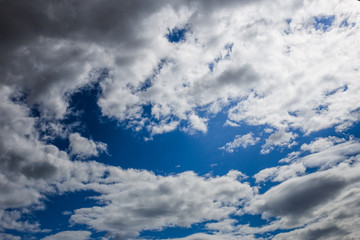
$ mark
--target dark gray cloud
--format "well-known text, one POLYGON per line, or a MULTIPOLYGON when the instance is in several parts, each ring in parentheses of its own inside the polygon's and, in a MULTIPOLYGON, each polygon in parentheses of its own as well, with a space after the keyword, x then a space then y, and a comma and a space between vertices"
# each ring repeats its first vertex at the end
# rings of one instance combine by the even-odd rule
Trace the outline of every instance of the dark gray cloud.
POLYGON ((336 237, 340 238, 348 234, 346 233, 349 233, 342 229, 337 226, 327 226, 327 227, 320 229, 314 229, 309 231, 305 234, 304 235, 302 239, 312 240, 323 239, 329 239, 329 237, 333 237, 332 238, 336 237))
POLYGON ((265 195, 271 195, 263 206, 261 206, 259 210, 272 215, 273 216, 289 216, 295 220, 302 216, 309 214, 316 207, 321 204, 324 204, 335 197, 347 184, 346 180, 342 177, 338 176, 320 176, 322 175, 313 177, 294 179, 290 180, 279 186, 279 188, 275 188, 267 192, 265 195))

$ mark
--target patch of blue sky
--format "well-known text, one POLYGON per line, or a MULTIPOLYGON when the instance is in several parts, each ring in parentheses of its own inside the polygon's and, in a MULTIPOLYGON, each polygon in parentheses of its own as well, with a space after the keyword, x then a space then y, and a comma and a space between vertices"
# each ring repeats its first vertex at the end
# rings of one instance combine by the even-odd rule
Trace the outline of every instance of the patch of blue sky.
POLYGON ((251 227, 256 227, 264 225, 268 223, 268 220, 263 219, 261 218, 261 214, 251 215, 252 214, 236 215, 232 214, 234 215, 230 215, 230 219, 231 218, 236 220, 235 226, 238 225, 247 225, 247 224, 251 227))
POLYGON ((218 57, 214 58, 213 62, 209 63, 208 66, 210 71, 212 72, 216 64, 223 60, 229 59, 231 55, 234 43, 229 43, 224 46, 224 50, 226 50, 224 57, 221 53, 218 57))
POLYGON ((256 237, 262 239, 260 238, 265 239, 272 239, 273 237, 274 236, 278 234, 283 233, 289 232, 294 230, 297 228, 292 228, 290 229, 278 229, 274 231, 264 232, 266 233, 260 234, 255 234, 256 237))
POLYGON ((339 27, 348 27, 349 26, 348 19, 344 19, 340 24, 339 27))
POLYGON ((224 59, 226 59, 230 58, 230 53, 231 55, 232 51, 234 43, 230 43, 225 45, 225 50, 227 50, 226 55, 225 53, 224 59))
POLYGON ((168 30, 168 34, 167 32, 166 37, 170 43, 176 43, 181 42, 186 40, 186 34, 189 30, 189 26, 187 25, 183 26, 185 27, 176 27, 170 30, 169 28, 168 30))
POLYGON ((326 31, 333 25, 335 18, 335 16, 333 15, 329 16, 320 16, 314 17, 315 22, 313 24, 316 30, 321 30, 325 32, 326 31))
POLYGON ((349 24, 348 19, 344 19, 340 24, 339 27, 345 28, 348 27, 355 27, 356 25, 356 23, 354 22, 350 23, 349 24))
POLYGON ((346 83, 345 85, 334 89, 325 93, 325 96, 330 96, 335 94, 336 93, 341 91, 344 92, 348 90, 348 87, 346 83))
POLYGON ((159 74, 161 70, 167 62, 168 60, 165 58, 161 58, 159 62, 155 69, 154 67, 152 74, 148 77, 142 82, 140 84, 137 88, 136 91, 145 91, 151 87, 153 83, 153 79, 159 74))
POLYGON ((285 34, 288 35, 290 34, 290 25, 292 21, 292 19, 287 19, 285 20, 286 24, 286 27, 284 31, 285 34))

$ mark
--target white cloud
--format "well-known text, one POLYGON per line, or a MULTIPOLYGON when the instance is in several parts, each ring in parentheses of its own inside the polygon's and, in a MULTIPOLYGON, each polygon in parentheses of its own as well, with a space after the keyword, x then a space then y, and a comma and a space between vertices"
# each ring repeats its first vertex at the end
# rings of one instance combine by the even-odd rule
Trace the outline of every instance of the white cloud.
POLYGON ((240 183, 239 178, 243 176, 240 172, 232 171, 225 176, 213 177, 201 177, 192 172, 184 172, 176 175, 164 177, 155 175, 151 172, 130 170, 122 170, 118 168, 109 168, 110 173, 103 183, 93 183, 88 187, 102 194, 96 198, 105 205, 101 206, 96 206, 89 208, 84 208, 75 210, 75 214, 71 216, 71 221, 74 223, 86 224, 99 231, 110 231, 115 238, 128 238, 135 237, 143 230, 154 230, 172 226, 190 227, 193 223, 202 222, 208 220, 219 220, 228 216, 237 211, 237 207, 241 205, 241 200, 249 198, 255 193, 248 183, 240 183))
POLYGON ((189 120, 191 125, 191 129, 197 130, 202 132, 205 133, 207 132, 207 123, 208 119, 204 118, 202 118, 194 114, 192 114, 189 116, 189 120))
POLYGON ((107 152, 107 144, 100 142, 94 142, 93 140, 82 137, 79 133, 71 133, 69 137, 70 143, 69 148, 71 156, 72 155, 76 155, 79 159, 83 159, 88 158, 94 156, 98 156, 100 152, 101 153, 103 152, 107 152))
POLYGON ((176 129, 179 123, 180 122, 174 121, 172 121, 168 123, 165 122, 167 121, 162 121, 159 125, 151 126, 151 135, 164 134, 162 133, 170 132, 176 129))
POLYGON ((220 148, 228 152, 234 152, 234 150, 240 147, 246 148, 248 146, 254 145, 261 139, 258 137, 254 138, 253 135, 253 133, 249 133, 245 135, 236 135, 233 141, 228 143, 226 143, 226 145, 220 148))
POLYGON ((308 144, 304 144, 301 146, 300 151, 296 151, 288 154, 288 157, 280 160, 279 162, 286 163, 291 163, 288 165, 278 166, 264 169, 254 175, 256 182, 264 182, 271 180, 271 181, 280 182, 293 177, 304 175, 307 168, 320 168, 319 171, 328 169, 332 167, 345 162, 350 163, 356 160, 360 153, 360 142, 356 139, 352 139, 346 140, 341 138, 330 136, 326 138, 318 138, 308 144), (306 156, 300 156, 306 153, 308 153, 306 156))
POLYGON ((90 239, 91 232, 87 231, 62 231, 64 232, 59 232, 55 234, 47 236, 41 239, 42 240, 66 240, 70 239, 75 240, 86 240, 90 239))
POLYGON ((262 182, 270 180, 270 179, 275 182, 281 182, 289 178, 295 177, 304 174, 306 170, 302 163, 298 163, 294 164, 282 166, 280 166, 269 168, 267 168, 254 175, 254 177, 256 180, 256 182, 262 182))
POLYGON ((312 153, 323 151, 333 146, 334 144, 339 143, 345 142, 345 139, 342 138, 342 139, 335 137, 328 137, 326 138, 318 138, 314 141, 309 144, 304 144, 301 146, 301 150, 304 151, 309 151, 312 153))
MULTIPOLYGON (((358 73, 358 48, 359 23, 358 3, 335 0, 314 2, 273 1, 265 6, 259 1, 227 1, 220 5, 213 2, 196 1, 188 4, 177 0, 170 3, 144 1, 140 4, 134 5, 107 1, 101 4, 94 0, 84 5, 39 3, 39 8, 45 12, 30 11, 35 6, 28 6, 30 14, 22 14, 15 23, 11 18, 6 19, 9 25, 20 23, 24 29, 29 29, 27 16, 47 24, 36 27, 31 31, 9 31, 3 55, 4 68, 2 84, 16 86, 27 94, 27 103, 31 105, 38 104, 42 116, 62 118, 68 110, 69 95, 81 87, 91 83, 100 76, 95 69, 108 68, 109 74, 100 83, 102 93, 98 101, 103 114, 127 123, 136 130, 147 129, 153 135, 171 131, 179 127, 184 130, 207 131, 207 121, 230 103, 239 103, 228 111, 228 122, 235 126, 243 122, 253 125, 267 125, 277 129, 297 129, 307 134, 322 129, 336 126, 340 132, 359 120, 358 73), (187 26, 186 40, 179 43, 171 43, 165 38, 170 28, 187 26), (316 28, 315 17, 334 16, 332 24, 325 32, 316 28), (107 9, 127 9, 121 15, 107 9), (151 112, 145 116, 143 106, 151 106, 151 112), (164 120, 172 126, 165 127, 164 120), (102 12, 107 12, 105 21, 102 12), (82 18, 73 18, 81 13, 82 18), (101 25, 102 20, 107 27, 101 25)), ((19 1, 6 7, 6 12, 16 12, 19 1)))
POLYGON ((9 240, 21 240, 21 237, 9 234, 4 233, 0 233, 0 239, 9 240))
POLYGON ((263 154, 267 154, 268 153, 275 148, 274 147, 274 146, 287 147, 289 148, 298 143, 294 141, 293 141, 297 136, 298 135, 291 132, 287 132, 283 130, 280 130, 276 132, 271 134, 266 140, 266 142, 262 147, 261 153, 263 154))

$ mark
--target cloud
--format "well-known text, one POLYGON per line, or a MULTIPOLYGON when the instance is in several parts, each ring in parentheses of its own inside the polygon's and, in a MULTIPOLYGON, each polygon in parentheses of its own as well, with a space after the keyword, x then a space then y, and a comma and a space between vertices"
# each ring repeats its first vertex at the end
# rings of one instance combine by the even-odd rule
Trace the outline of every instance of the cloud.
POLYGON ((69 239, 80 240, 85 240, 90 239, 91 232, 87 231, 62 231, 64 232, 59 232, 55 234, 44 237, 42 240, 65 240, 69 239))
POLYGON ((265 182, 270 180, 276 182, 281 182, 287 179, 305 174, 307 168, 319 168, 319 171, 328 169, 342 163, 350 163, 356 161, 360 153, 359 146, 359 140, 350 138, 348 141, 343 138, 339 138, 330 136, 325 138, 318 138, 308 144, 304 144, 300 147, 300 151, 290 152, 286 158, 280 160, 281 163, 291 163, 288 165, 278 166, 264 169, 254 175, 256 182, 265 182), (303 155, 307 153, 307 155, 303 155))
POLYGON ((266 142, 262 147, 261 153, 263 154, 267 154, 268 153, 275 148, 273 147, 275 146, 283 147, 287 147, 289 148, 297 144, 295 141, 293 141, 298 135, 291 132, 287 132, 283 130, 280 130, 276 132, 271 134, 266 140, 266 142))
POLYGON ((302 163, 296 163, 290 165, 280 166, 269 168, 267 168, 254 175, 254 177, 256 180, 256 182, 262 182, 270 180, 276 182, 281 182, 289 178, 295 177, 304 174, 306 170, 302 163))
POLYGON ((93 140, 82 137, 79 133, 71 133, 69 137, 70 142, 69 149, 70 151, 70 155, 76 155, 79 159, 83 159, 88 158, 94 156, 98 156, 100 152, 101 153, 103 152, 107 152, 107 146, 105 143, 99 142, 94 142, 93 140))
POLYGON ((3 54, 0 60, 3 67, 1 82, 6 85, 15 86, 26 94, 26 101, 29 106, 37 105, 43 117, 62 119, 69 111, 69 96, 80 88, 99 80, 101 69, 107 68, 110 72, 100 83, 102 93, 97 100, 103 115, 126 123, 135 130, 147 129, 152 136, 174 130, 178 127, 186 131, 190 129, 206 133, 208 119, 231 103, 238 103, 228 111, 228 120, 234 125, 244 122, 253 125, 268 125, 278 129, 299 129, 306 134, 334 126, 341 131, 358 121, 357 72, 357 52, 349 47, 356 45, 358 30, 357 19, 356 4, 337 1, 313 3, 275 1, 258 11, 262 1, 227 1, 220 4, 213 1, 174 1, 170 3, 141 1, 137 4, 127 1, 119 2, 108 0, 100 4, 96 0, 86 3, 40 2, 29 4, 17 0, 2 7, 3 54), (169 42, 166 36, 172 30, 186 26, 186 38, 179 42, 169 42), (273 15, 273 11, 280 9, 282 14, 273 15), (316 22, 327 27, 325 32, 316 22), (149 114, 144 110, 145 106, 150 108, 149 114), (19 16, 15 21, 13 15, 19 16), (336 54, 337 61, 332 60, 336 54))
POLYGON ((104 174, 105 168, 103 165, 92 162, 87 163, 71 162, 67 153, 59 150, 56 146, 44 142, 39 139, 39 134, 37 128, 37 118, 31 117, 30 110, 25 104, 14 102, 10 99, 16 99, 19 93, 15 89, 4 86, 0 86, 0 153, 0 190, 2 194, 0 194, 0 228, 22 231, 35 232, 41 231, 39 223, 26 221, 22 217, 27 215, 32 209, 40 209, 44 207, 43 201, 47 194, 60 194, 64 192, 84 189, 86 183, 100 177, 104 174))
POLYGON ((0 239, 13 240, 20 240, 22 239, 18 236, 13 235, 4 233, 0 233, 0 239))
POLYGON ((171 226, 190 227, 192 224, 209 220, 219 220, 235 212, 241 203, 239 200, 249 198, 254 194, 253 190, 248 183, 241 183, 238 178, 243 176, 240 172, 232 171, 225 176, 213 177, 201 177, 192 172, 184 172, 176 175, 164 177, 146 171, 124 170, 117 168, 111 168, 109 176, 104 181, 104 183, 92 183, 90 188, 102 194, 96 198, 105 205, 101 206, 96 206, 88 208, 83 208, 75 210, 75 214, 71 216, 71 222, 81 224, 85 224, 99 231, 109 231, 115 239, 136 237, 141 230, 158 230, 171 226), (107 181, 112 184, 106 184, 107 181))
POLYGON ((312 153, 323 151, 333 146, 334 144, 339 143, 345 142, 345 139, 342 138, 342 139, 335 137, 328 137, 326 138, 319 138, 309 144, 306 144, 306 143, 301 146, 301 150, 304 151, 309 151, 312 153))
POLYGON ((289 218, 294 222, 298 221, 298 218, 307 214, 320 204, 324 204, 328 201, 333 199, 339 192, 342 189, 346 186, 346 181, 343 176, 331 175, 324 175, 325 173, 315 174, 297 178, 293 178, 273 188, 267 192, 257 200, 253 201, 251 204, 255 209, 265 217, 278 216, 284 216, 289 218))
POLYGON ((228 143, 225 143, 227 144, 219 149, 221 149, 231 153, 232 152, 236 149, 240 147, 246 148, 248 146, 254 145, 261 139, 258 137, 254 138, 253 135, 253 133, 249 133, 245 135, 236 135, 233 141, 228 143))

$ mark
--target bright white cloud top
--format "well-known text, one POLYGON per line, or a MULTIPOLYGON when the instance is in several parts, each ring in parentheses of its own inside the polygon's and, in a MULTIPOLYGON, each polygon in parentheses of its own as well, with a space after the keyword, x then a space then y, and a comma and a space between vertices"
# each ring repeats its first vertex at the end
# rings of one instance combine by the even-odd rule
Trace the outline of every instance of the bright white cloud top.
MULTIPOLYGON (((132 1, 93 0, 85 1, 5 1, 0 4, 0 50, 0 239, 164 239, 203 240, 264 239, 356 239, 360 233, 359 199, 360 169, 360 137, 359 133, 360 107, 360 3, 354 0, 238 1, 161 1, 132 1), (193 169, 185 169, 171 158, 162 163, 166 172, 141 166, 149 159, 137 159, 136 169, 121 166, 125 160, 116 158, 118 151, 132 151, 129 143, 135 139, 139 145, 135 152, 145 151, 140 143, 164 144, 169 136, 176 133, 189 139, 210 136, 212 130, 218 135, 199 151, 208 151, 211 142, 217 144, 215 150, 229 159, 237 155, 240 166, 244 153, 257 153, 250 156, 253 166, 244 167, 248 172, 224 167, 227 163, 211 163, 198 159, 198 166, 211 166, 214 170, 204 175, 193 169), (67 222, 45 228, 43 219, 36 219, 37 212, 49 213, 50 199, 72 195, 77 199, 66 211, 67 222), (94 127, 112 121, 116 123, 112 131, 94 127), (118 131, 131 131, 131 136, 116 138, 118 131), (260 158, 270 159, 254 174, 260 158), (91 92, 90 96, 75 98, 86 91, 91 92), (178 168, 175 172, 169 167, 169 162, 178 168), (224 129, 231 129, 231 136, 226 135, 224 129), (95 104, 83 102, 91 98, 95 104)), ((161 156, 167 149, 162 146, 148 150, 147 156, 161 156)), ((180 147, 173 155, 187 156, 180 147)))

